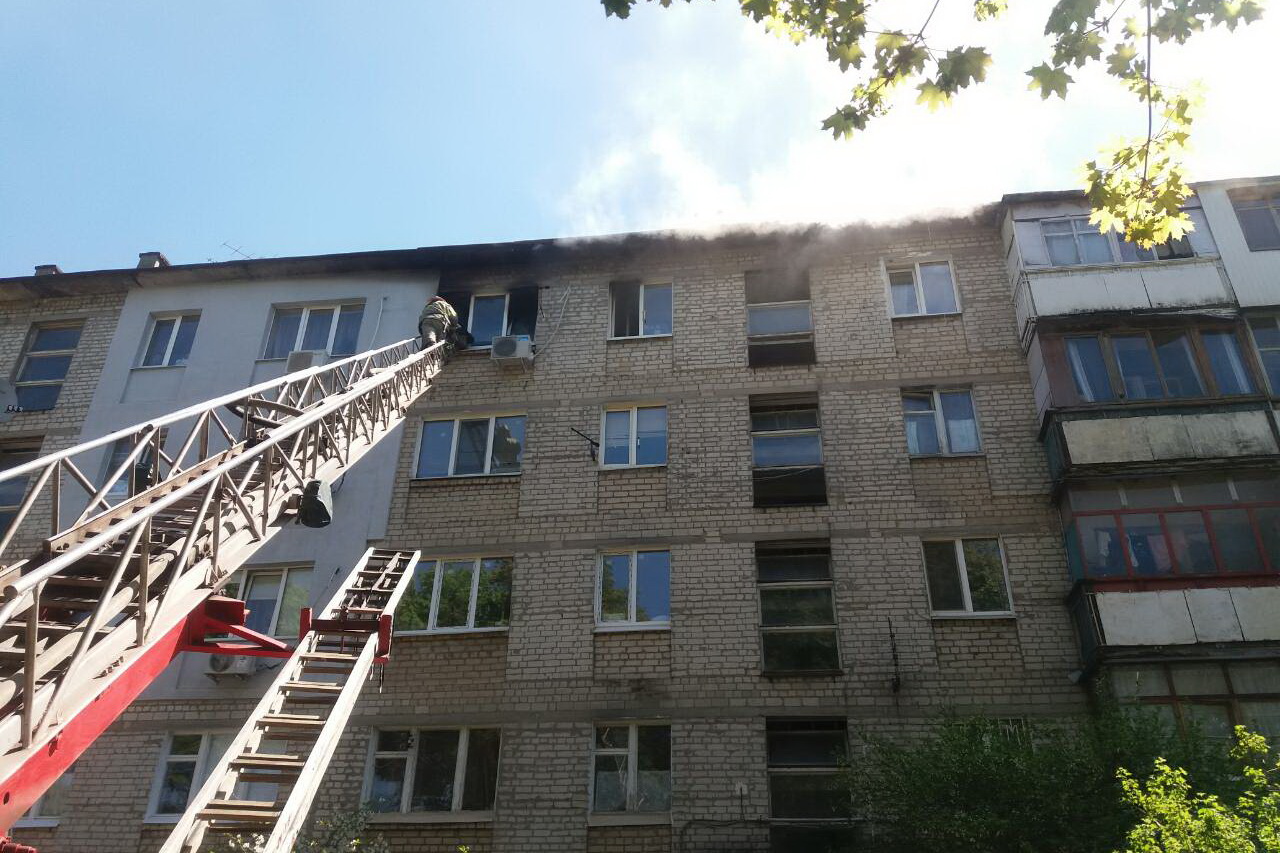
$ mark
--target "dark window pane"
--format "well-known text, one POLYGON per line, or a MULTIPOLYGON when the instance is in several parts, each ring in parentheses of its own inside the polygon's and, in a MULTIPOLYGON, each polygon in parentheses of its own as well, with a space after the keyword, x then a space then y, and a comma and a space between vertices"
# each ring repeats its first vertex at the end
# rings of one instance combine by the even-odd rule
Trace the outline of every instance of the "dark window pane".
POLYGON ((245 602, 247 611, 245 625, 255 631, 270 635, 280 592, 281 574, 277 572, 253 572, 248 575, 242 597, 245 602))
POLYGON ((753 471, 753 502, 756 507, 814 505, 826 505, 825 470, 820 466, 785 468, 758 468, 753 471))
POLYGON ((1148 478, 1150 479, 1122 481, 1128 508, 1172 507, 1176 502, 1171 481, 1164 478, 1148 478))
POLYGON ((327 351, 334 314, 334 308, 312 308, 308 314, 301 344, 299 348, 303 350, 318 350, 327 351))
POLYGON ((61 384, 54 385, 43 385, 21 386, 15 387, 16 404, 22 411, 42 411, 54 408, 60 393, 61 384))
POLYGON ((465 773, 463 798, 461 806, 463 810, 491 810, 494 804, 500 751, 500 732, 496 729, 474 729, 469 732, 469 739, 465 773))
POLYGON ((669 810, 671 791, 670 730, 668 726, 639 725, 637 729, 637 777, 636 810, 644 812, 664 812, 669 810))
POLYGON ((199 321, 199 315, 189 315, 181 318, 167 364, 174 366, 182 366, 187 364, 199 321))
POLYGON ((1072 485, 1069 490, 1071 508, 1076 511, 1106 510, 1123 508, 1119 492, 1113 483, 1086 483, 1072 485))
POLYGON ((1262 507, 1254 510, 1254 515, 1261 534, 1265 551, 1269 560, 1272 571, 1280 571, 1280 508, 1274 507, 1262 507))
POLYGON ((934 611, 964 611, 964 601, 955 549, 953 542, 925 542, 924 547, 925 560, 931 606, 934 611))
POLYGON ((625 465, 630 464, 630 456, 631 438, 630 434, 631 416, 630 411, 611 411, 605 413, 604 422, 603 452, 604 456, 603 461, 604 465, 625 465))
POLYGON ((758 410, 751 413, 751 431, 760 432, 792 430, 815 429, 819 427, 818 413, 816 408, 797 408, 793 409, 776 409, 758 410))
POLYGON ((996 539, 963 540, 962 546, 973 611, 978 612, 996 612, 1011 610, 1008 591, 1006 586, 999 544, 996 539))
POLYGON ((603 750, 614 749, 629 749, 629 725, 605 725, 596 727, 596 747, 603 750))
POLYGON ((782 721, 768 723, 767 740, 768 766, 773 767, 838 767, 845 757, 847 746, 846 727, 839 721, 782 721))
POLYGON ((459 422, 459 433, 453 473, 457 475, 479 474, 484 473, 490 422, 487 418, 476 420, 464 420, 459 422))
POLYGON ((525 437, 525 415, 495 418, 493 446, 490 473, 512 473, 520 471, 525 437))
POLYGON ((506 309, 506 294, 493 296, 475 296, 473 303, 470 320, 470 330, 476 346, 490 346, 493 337, 505 334, 504 321, 506 309))
POLYGON ((1082 262, 1088 264, 1097 264, 1111 263, 1113 259, 1108 237, 1099 232, 1097 228, 1084 220, 1076 221, 1077 239, 1079 243, 1082 262))
POLYGON ((166 350, 177 318, 163 318, 154 321, 152 332, 142 362, 142 366, 158 366, 163 364, 166 350))
POLYGON ((913 270, 898 270, 889 272, 890 285, 893 304, 893 314, 898 315, 910 315, 920 313, 920 309, 918 303, 913 270))
POLYGON ((1075 385, 1080 396, 1087 402, 1100 402, 1114 399, 1114 393, 1104 359, 1100 342, 1097 337, 1067 338, 1067 352, 1075 385))
POLYGON ((971 392, 965 391, 960 392, 941 392, 939 396, 947 434, 949 452, 956 453, 976 452, 981 449, 971 392))
POLYGON ((757 435, 753 437, 753 461, 756 468, 816 465, 822 464, 821 438, 817 433, 801 434, 772 436, 768 435, 757 435))
POLYGON ((1239 346, 1238 339, 1232 331, 1202 332, 1202 339, 1219 392, 1224 395, 1250 394, 1255 391, 1254 385, 1244 362, 1239 346))
POLYGON ((1224 475, 1214 475, 1196 476, 1178 476, 1177 480, 1183 504, 1188 506, 1226 504, 1233 502, 1229 486, 1224 475))
POLYGON ((1236 212, 1249 249, 1255 251, 1280 248, 1280 228, 1272 211, 1263 206, 1249 207, 1237 205, 1236 212))
POLYGON ((613 307, 613 316, 612 337, 625 337, 638 336, 640 329, 640 284, 635 282, 613 282, 611 286, 613 307))
POLYGON ((942 261, 941 263, 924 263, 920 265, 921 285, 924 297, 926 313, 933 314, 956 312, 957 306, 950 264, 942 261))
POLYGON ((848 817, 850 810, 849 795, 838 774, 807 775, 803 774, 771 774, 769 778, 770 786, 771 816, 775 818, 804 819, 832 819, 848 817))
POLYGON ((1256 342, 1259 348, 1280 348, 1280 318, 1272 316, 1250 318, 1249 324, 1256 342))
POLYGON ((753 336, 764 335, 780 335, 804 333, 812 330, 809 303, 790 303, 786 304, 748 306, 748 334, 753 336))
POLYGON ((1126 514, 1123 518, 1130 559, 1133 565, 1135 574, 1148 576, 1169 574, 1172 570, 1172 557, 1157 514, 1126 514))
POLYGON ((1224 570, 1230 572, 1260 572, 1263 567, 1252 525, 1249 521, 1247 511, 1242 510, 1213 510, 1209 512, 1210 521, 1224 565, 1224 570))
POLYGON ((664 621, 670 619, 670 555, 668 551, 637 552, 636 559, 636 621, 664 621))
POLYGON ((594 768, 593 811, 600 812, 612 812, 625 811, 627 803, 627 757, 623 755, 596 755, 594 768))
POLYGON ((1183 573, 1213 573, 1218 571, 1212 548, 1202 514, 1198 512, 1179 512, 1165 514, 1165 523, 1168 529, 1174 556, 1177 562, 1179 571, 1183 573))
POLYGON ((264 354, 265 359, 286 358, 293 349, 297 339, 302 317, 302 309, 277 309, 274 314, 271 328, 264 354))
POLYGON ((770 827, 769 844, 769 853, 846 853, 854 849, 855 837, 854 830, 847 825, 823 826, 779 824, 770 827))
POLYGON ((78 345, 82 329, 78 326, 73 327, 49 328, 37 329, 28 351, 33 352, 75 349, 78 345))
POLYGON ((914 455, 929 455, 941 453, 940 438, 938 434, 935 414, 932 410, 920 411, 912 411, 913 405, 918 405, 918 398, 904 396, 904 405, 908 410, 904 416, 905 420, 909 454, 914 455))
POLYGON ((185 810, 194 780, 196 761, 171 761, 166 763, 156 809, 156 814, 180 814, 185 810))
POLYGON ((410 586, 396 610, 394 617, 394 627, 398 630, 406 631, 415 630, 427 630, 429 623, 429 615, 436 563, 432 561, 422 561, 416 568, 410 586))
POLYGON ((773 588, 765 587, 760 589, 762 625, 767 627, 782 626, 813 626, 834 624, 831 588, 773 588))
POLYGON ((1280 395, 1280 349, 1273 349, 1262 352, 1262 361, 1270 386, 1273 395, 1280 395))
POLYGON ((1145 335, 1112 336, 1112 344, 1126 397, 1133 399, 1160 398, 1163 394, 1156 366, 1151 353, 1148 340, 1145 335))
POLYGON ((644 325, 642 330, 644 335, 663 335, 672 333, 672 289, 670 285, 663 285, 659 286, 649 285, 643 288, 644 310, 644 325))
MULTIPOLYGON (((1068 265, 1073 265, 1081 263, 1079 253, 1073 235, 1069 233, 1065 234, 1051 234, 1045 233, 1045 240, 1048 250, 1051 264, 1055 266, 1068 265)), ((1049 223, 1042 223, 1046 227, 1049 223)))
POLYGON ((607 554, 602 557, 601 595, 600 604, 600 618, 602 622, 625 621, 629 618, 629 597, 631 556, 627 554, 607 554))
POLYGON ((418 736, 418 745, 413 788, 410 801, 410 811, 448 811, 452 809, 456 763, 459 735, 459 731, 419 731, 418 736))
POLYGON ((25 361, 24 366, 18 377, 18 382, 31 382, 60 380, 64 378, 70 366, 73 356, 69 355, 31 356, 25 361))
POLYGON ((481 563, 476 605, 475 627, 490 627, 505 626, 509 624, 512 565, 511 558, 483 559, 481 563))
POLYGON ((525 335, 532 339, 535 335, 539 303, 539 288, 535 285, 530 285, 515 288, 508 293, 507 316, 508 335, 525 335))
POLYGON ((1232 477, 1238 497, 1241 502, 1271 502, 1280 501, 1280 476, 1269 474, 1257 473, 1259 474, 1237 474, 1232 477))
POLYGON ((350 355, 356 352, 359 330, 361 324, 363 312, 363 306, 357 305, 347 305, 341 307, 331 350, 332 355, 350 355))
POLYGON ((403 752, 409 750, 412 744, 412 733, 407 730, 385 730, 378 732, 378 736, 376 750, 380 752, 403 752))
POLYGON ((1203 395, 1204 389, 1194 363, 1189 341, 1185 333, 1159 333, 1152 335, 1168 395, 1172 397, 1190 397, 1203 395))
POLYGON ((371 809, 376 812, 398 812, 401 807, 407 761, 403 758, 375 758, 372 780, 369 793, 369 801, 371 809))
POLYGON ((637 436, 636 465, 664 464, 667 460, 667 409, 663 407, 646 407, 637 410, 637 436))
POLYGON ((1076 519, 1087 572, 1090 577, 1110 577, 1126 575, 1127 568, 1123 554, 1118 527, 1114 516, 1081 516, 1076 519))
POLYGON ((756 556, 758 579, 761 583, 792 581, 823 580, 830 579, 830 549, 820 545, 809 546, 799 545, 789 547, 766 545, 757 545, 756 556))
POLYGON ((765 632, 763 638, 764 670, 769 671, 814 670, 832 670, 840 668, 835 630, 816 631, 765 632))
POLYGON ((417 472, 417 476, 421 478, 449 476, 450 456, 452 448, 454 421, 432 421, 424 423, 417 472))
POLYGON ((441 568, 442 572, 436 622, 437 628, 467 627, 469 614, 474 567, 471 560, 464 561, 447 561, 442 563, 441 568))

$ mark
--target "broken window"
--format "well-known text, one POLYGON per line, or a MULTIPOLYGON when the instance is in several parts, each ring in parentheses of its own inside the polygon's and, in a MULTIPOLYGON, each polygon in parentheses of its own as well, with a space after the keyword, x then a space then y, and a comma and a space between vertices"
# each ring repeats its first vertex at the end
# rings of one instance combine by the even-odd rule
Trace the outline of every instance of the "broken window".
POLYGON ((825 479, 817 395, 771 395, 751 397, 750 408, 753 460, 753 482, 754 504, 759 507, 826 503, 825 479))
POLYGON ((984 539, 925 541, 923 547, 931 609, 934 614, 958 614, 1007 613, 1012 611, 1001 546, 998 539, 984 539))
POLYGON ((521 466, 525 437, 525 415, 506 415, 485 417, 427 421, 423 423, 416 473, 417 478, 430 478, 519 474, 521 466))
POLYGON ((667 336, 673 333, 673 291, 671 283, 644 283, 636 281, 616 281, 611 283, 611 337, 618 338, 667 336))
POLYGON ((591 811, 597 813, 638 812, 664 813, 670 811, 671 795, 671 734, 669 725, 611 723, 596 726, 593 742, 591 791, 591 811))
POLYGON ((1252 334, 1272 395, 1280 396, 1280 315, 1249 318, 1249 323, 1252 334))
POLYGON ((1069 561, 1074 577, 1095 579, 1275 573, 1280 571, 1280 479, 1268 472, 1221 475, 1187 475, 1071 485, 1063 511, 1069 561))
POLYGON ((780 542, 757 543, 755 551, 760 603, 763 658, 763 669, 767 672, 838 670, 840 666, 832 585, 830 544, 824 541, 786 541, 780 542))
POLYGON ((494 728, 463 728, 459 729, 408 729, 375 731, 364 789, 364 800, 374 812, 487 812, 493 809, 501 747, 501 730, 494 728))
POLYGON ((850 795, 842 775, 848 759, 847 726, 843 719, 775 719, 766 720, 767 769, 769 789, 770 849, 774 853, 812 853, 816 851, 845 850, 852 841, 850 795))
POLYGON ((1280 249, 1280 187, 1259 187, 1231 190, 1228 193, 1246 242, 1250 251, 1258 251, 1280 249))
POLYGON ((596 603, 597 623, 602 626, 643 625, 661 627, 670 624, 670 552, 665 550, 606 552, 600 556, 596 603))
POLYGON ((33 327, 26 343, 15 382, 16 404, 20 411, 41 411, 51 409, 55 406, 81 336, 82 325, 60 323, 33 327))
POLYGON ((395 613, 395 626, 398 631, 446 632, 507 627, 509 623, 511 588, 514 560, 510 557, 481 557, 477 558, 445 558, 420 562, 415 570, 412 583, 395 613))
POLYGON ((976 453, 982 450, 971 390, 962 389, 913 392, 904 392, 902 396, 907 439, 909 453, 914 456, 976 453))
POLYGON ((893 317, 900 317, 955 313, 959 310, 951 264, 946 261, 909 264, 892 264, 887 267, 893 317))
POLYGON ((667 408, 663 406, 608 407, 602 414, 602 436, 601 465, 610 468, 653 466, 665 465, 667 461, 667 408))
POLYGON ((752 367, 813 364, 816 360, 810 302, 809 271, 765 270, 745 273, 745 287, 748 317, 748 363, 752 367))
POLYGON ((484 293, 474 293, 467 291, 442 291, 439 295, 453 307, 458 316, 459 325, 472 335, 471 345, 477 347, 490 347, 494 337, 509 335, 527 336, 532 339, 535 335, 539 301, 539 288, 535 285, 522 285, 502 292, 484 293))

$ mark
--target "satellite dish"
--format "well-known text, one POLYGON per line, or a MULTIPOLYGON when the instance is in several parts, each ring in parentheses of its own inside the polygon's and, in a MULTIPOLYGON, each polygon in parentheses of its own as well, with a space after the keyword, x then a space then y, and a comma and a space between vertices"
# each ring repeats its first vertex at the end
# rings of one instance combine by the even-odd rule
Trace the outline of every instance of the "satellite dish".
POLYGON ((0 424, 9 422, 19 410, 16 391, 12 383, 6 379, 0 379, 0 424))

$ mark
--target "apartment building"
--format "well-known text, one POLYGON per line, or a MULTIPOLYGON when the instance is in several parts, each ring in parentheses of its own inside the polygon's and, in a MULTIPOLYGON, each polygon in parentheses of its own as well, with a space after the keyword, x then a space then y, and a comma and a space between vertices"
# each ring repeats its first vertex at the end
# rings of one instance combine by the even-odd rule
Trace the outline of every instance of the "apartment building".
MULTIPOLYGON (((1274 723, 1277 559, 1276 328, 1280 254, 1266 255, 1280 205, 1263 180, 1203 185, 1190 211, 1198 227, 1185 241, 1146 252, 1084 228, 1084 199, 1068 192, 1011 196, 968 217, 872 227, 538 241, 186 266, 73 274, 86 287, 118 282, 117 324, 75 423, 84 438, 281 373, 294 350, 329 357, 410 336, 420 303, 437 290, 457 308, 477 345, 456 356, 402 430, 338 486, 333 527, 282 532, 228 590, 245 596, 258 630, 287 637, 300 604, 324 599, 327 582, 370 544, 422 550, 423 560, 398 615, 393 659, 365 691, 316 804, 320 816, 370 804, 373 827, 401 851, 818 851, 838 848, 853 832, 837 777, 863 736, 921 732, 946 708, 1010 718, 1083 713, 1096 678, 1126 699, 1166 707, 1175 720, 1274 723)), ((261 665, 187 654, 96 743, 16 833, 44 851, 155 850, 266 682, 261 665)), ((0 294, 43 279, 0 281, 0 294)))

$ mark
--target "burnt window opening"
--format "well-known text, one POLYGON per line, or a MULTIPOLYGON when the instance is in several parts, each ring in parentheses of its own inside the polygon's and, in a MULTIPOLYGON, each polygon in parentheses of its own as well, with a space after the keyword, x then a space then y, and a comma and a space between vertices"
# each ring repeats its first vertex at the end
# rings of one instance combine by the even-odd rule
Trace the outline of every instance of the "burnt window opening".
POLYGON ((491 292, 443 291, 439 294, 457 311, 460 326, 471 334, 473 347, 490 347, 494 337, 506 335, 523 335, 533 339, 535 335, 539 303, 539 288, 535 285, 524 285, 504 291, 491 292))
POLYGON ((753 500, 756 507, 800 505, 823 505, 827 504, 817 395, 812 394, 759 396, 751 398, 750 409, 753 462, 753 500))
POLYGON ((659 337, 671 335, 673 330, 673 291, 671 283, 648 283, 632 280, 610 282, 611 311, 610 338, 659 337))
POLYGON ((840 669, 831 567, 831 550, 829 540, 787 540, 756 543, 755 551, 761 620, 763 670, 767 673, 833 672, 840 669))
POLYGON ((809 274, 807 270, 750 270, 744 275, 748 320, 748 362, 750 367, 814 364, 816 359, 811 311, 809 274))

